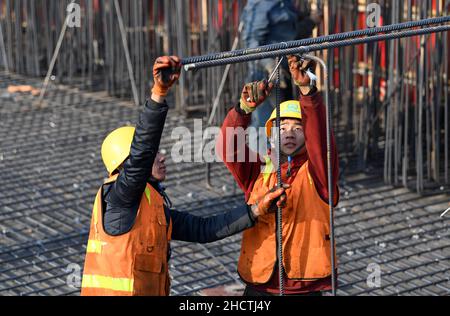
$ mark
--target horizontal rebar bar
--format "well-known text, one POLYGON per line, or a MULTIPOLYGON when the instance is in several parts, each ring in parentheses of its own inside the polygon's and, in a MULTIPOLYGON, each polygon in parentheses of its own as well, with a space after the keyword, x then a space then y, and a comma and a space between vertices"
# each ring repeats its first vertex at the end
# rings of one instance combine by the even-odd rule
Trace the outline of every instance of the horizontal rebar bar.
POLYGON ((264 45, 259 47, 236 50, 210 54, 207 55, 184 58, 181 61, 182 65, 226 58, 253 54, 283 49, 309 45, 343 40, 363 36, 367 36, 380 33, 397 31, 405 29, 409 29, 415 27, 420 27, 435 24, 445 23, 450 21, 450 16, 442 16, 444 17, 439 17, 406 22, 359 30, 333 34, 329 35, 285 42, 274 44, 264 45))
POLYGON ((199 62, 197 63, 185 64, 184 68, 186 71, 229 64, 253 61, 262 59, 295 54, 304 54, 310 52, 341 47, 346 46, 350 46, 388 40, 414 36, 449 31, 450 29, 450 25, 443 25, 441 26, 437 26, 414 30, 410 30, 393 33, 360 38, 354 38, 340 41, 318 44, 314 44, 307 46, 302 46, 282 49, 246 55, 199 62))

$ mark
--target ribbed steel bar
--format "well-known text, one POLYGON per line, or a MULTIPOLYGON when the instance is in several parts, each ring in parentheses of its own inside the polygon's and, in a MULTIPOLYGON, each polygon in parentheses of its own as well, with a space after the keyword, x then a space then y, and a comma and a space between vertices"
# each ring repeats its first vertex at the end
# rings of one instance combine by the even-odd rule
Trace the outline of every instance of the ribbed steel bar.
MULTIPOLYGON (((281 161, 281 141, 280 126, 281 122, 280 109, 280 71, 279 67, 276 67, 276 76, 275 93, 276 115, 276 124, 277 128, 276 135, 276 143, 277 177, 277 188, 282 188, 281 161)), ((283 260, 283 238, 282 231, 283 233, 282 214, 282 208, 278 207, 276 215, 276 219, 277 257, 278 263, 279 293, 280 297, 284 295, 283 260)), ((280 58, 278 56, 276 59, 276 64, 278 64, 280 58)))
POLYGON ((450 16, 444 16, 428 19, 424 19, 417 21, 411 21, 366 29, 334 34, 318 37, 280 43, 245 49, 223 52, 200 56, 196 56, 182 59, 181 61, 183 65, 216 60, 233 57, 243 56, 281 50, 284 48, 292 48, 302 46, 306 46, 328 42, 340 41, 361 36, 368 36, 380 33, 397 31, 411 28, 443 23, 450 22, 450 16))
MULTIPOLYGON (((50 77, 52 75, 54 66, 55 66, 56 62, 66 31, 67 27, 67 23, 70 19, 70 15, 67 15, 64 20, 63 25, 61 29, 57 44, 55 49, 45 78, 41 89, 38 102, 40 103, 42 102, 45 95, 46 90, 49 83, 50 77)), ((72 0, 71 3, 72 5, 75 1, 76 0, 72 0)))
POLYGON ((3 33, 2 25, 0 22, 0 47, 3 60, 4 67, 7 73, 8 71, 9 73, 9 66, 7 58, 5 45, 3 33))
POLYGON ((371 36, 372 37, 357 38, 321 44, 315 44, 308 46, 303 46, 284 49, 241 56, 225 58, 189 64, 185 64, 184 68, 186 71, 229 64, 252 61, 267 58, 271 58, 279 56, 295 54, 302 54, 310 52, 335 48, 375 42, 414 36, 440 32, 450 31, 450 25, 430 27, 416 30, 410 30, 394 33, 371 36))
POLYGON ((134 77, 133 67, 132 66, 130 54, 128 47, 126 32, 119 3, 118 0, 114 0, 114 5, 116 12, 122 41, 126 62, 129 77, 133 94, 134 101, 136 106, 139 106, 139 98, 137 89, 134 77))

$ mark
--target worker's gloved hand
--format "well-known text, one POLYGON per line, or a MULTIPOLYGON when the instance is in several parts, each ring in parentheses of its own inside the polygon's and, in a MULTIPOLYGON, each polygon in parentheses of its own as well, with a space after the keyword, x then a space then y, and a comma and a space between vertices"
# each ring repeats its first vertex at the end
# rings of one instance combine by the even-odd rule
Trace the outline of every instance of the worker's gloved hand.
POLYGON ((240 108, 247 114, 253 112, 259 104, 260 104, 266 99, 274 85, 272 82, 268 82, 265 79, 261 81, 248 83, 244 85, 241 95, 240 102, 240 108))
POLYGON ((315 72, 316 64, 315 60, 305 60, 301 59, 298 55, 287 55, 288 60, 289 70, 294 81, 295 85, 302 87, 306 86, 310 86, 310 79, 306 72, 308 69, 313 73, 315 72))
POLYGON ((175 56, 161 56, 163 57, 158 57, 155 61, 153 68, 154 85, 152 89, 152 94, 162 97, 166 96, 170 87, 177 81, 180 75, 181 69, 181 63, 179 57, 175 56))
POLYGON ((277 211, 278 207, 284 208, 286 203, 287 197, 285 191, 291 187, 287 184, 283 184, 282 188, 276 189, 275 187, 269 190, 261 199, 251 206, 252 211, 254 216, 256 217, 277 211))

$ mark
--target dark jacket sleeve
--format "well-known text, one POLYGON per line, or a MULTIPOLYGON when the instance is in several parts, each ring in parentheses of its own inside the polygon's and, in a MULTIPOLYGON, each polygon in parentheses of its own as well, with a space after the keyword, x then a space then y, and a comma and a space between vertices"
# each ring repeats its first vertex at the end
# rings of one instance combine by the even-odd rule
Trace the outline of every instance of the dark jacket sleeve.
POLYGON ((120 173, 116 181, 108 187, 104 187, 104 228, 107 233, 111 235, 117 235, 125 233, 129 231, 133 225, 141 197, 145 189, 146 183, 150 175, 154 160, 158 151, 161 137, 168 110, 167 103, 160 104, 150 99, 148 99, 140 113, 131 147, 129 158, 124 162, 123 169, 120 173))
POLYGON ((240 232, 253 226, 255 221, 249 206, 243 204, 243 205, 222 214, 208 217, 201 217, 190 214, 186 212, 182 212, 175 210, 171 210, 172 226, 172 239, 191 242, 206 243, 216 241, 240 232))

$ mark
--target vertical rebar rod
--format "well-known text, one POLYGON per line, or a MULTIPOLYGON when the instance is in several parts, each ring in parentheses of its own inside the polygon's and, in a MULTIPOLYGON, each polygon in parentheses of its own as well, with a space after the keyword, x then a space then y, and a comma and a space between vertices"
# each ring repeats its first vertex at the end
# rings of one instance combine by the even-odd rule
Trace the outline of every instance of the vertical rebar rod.
POLYGON ((13 71, 15 70, 13 54, 13 44, 12 35, 11 18, 12 14, 11 13, 11 5, 10 0, 7 0, 6 3, 5 7, 6 13, 5 11, 6 23, 6 32, 8 52, 8 65, 11 64, 11 68, 13 71))
MULTIPOLYGON (((38 104, 41 104, 43 100, 48 84, 60 50, 66 31, 67 27, 67 23, 70 16, 68 14, 64 20, 58 40, 57 44, 52 57, 43 85, 41 89, 39 97, 38 104)), ((71 0, 71 4, 75 2, 75 0, 71 0)))
MULTIPOLYGON (((213 102, 213 105, 210 116, 208 120, 208 125, 211 125, 215 115, 225 84, 228 77, 229 72, 231 65, 232 64, 227 64, 225 68, 225 70, 222 76, 217 93, 213 102)), ((237 47, 239 42, 239 38, 240 34, 242 31, 244 24, 242 21, 239 25, 238 32, 235 37, 232 46, 231 50, 235 50, 237 47)))
POLYGON ((127 42, 127 35, 124 26, 122 14, 120 9, 118 0, 114 0, 114 4, 118 20, 121 37, 124 51, 126 60, 127 67, 133 95, 135 105, 139 107, 139 99, 137 89, 135 82, 132 64, 131 63, 130 55, 127 42))
POLYGON ((449 185, 449 125, 449 100, 448 93, 449 95, 448 78, 448 38, 446 34, 444 37, 444 51, 443 56, 445 56, 444 63, 444 70, 443 74, 444 86, 444 175, 445 183, 449 185))
POLYGON ((0 39, 1 51, 4 65, 6 73, 7 72, 9 72, 9 67, 6 52, 5 44, 4 40, 2 24, 0 20, 0 39))
POLYGON ((419 194, 423 192, 423 130, 422 132, 423 124, 423 116, 424 88, 425 90, 424 81, 425 64, 426 62, 425 57, 426 47, 425 38, 421 36, 420 58, 418 76, 418 83, 416 88, 418 91, 418 112, 417 117, 418 121, 417 130, 417 146, 416 151, 417 155, 416 162, 416 170, 417 174, 416 185, 416 190, 419 194))
MULTIPOLYGON (((276 144, 277 176, 277 188, 282 188, 281 161, 281 137, 280 126, 281 122, 280 115, 280 66, 276 70, 275 98, 276 114, 276 135, 277 140, 276 144)), ((278 207, 276 219, 276 226, 277 248, 278 265, 279 283, 279 295, 282 296, 284 295, 284 289, 283 266, 283 249, 282 222, 282 208, 278 207)), ((276 64, 278 64, 280 57, 276 57, 276 64)))

